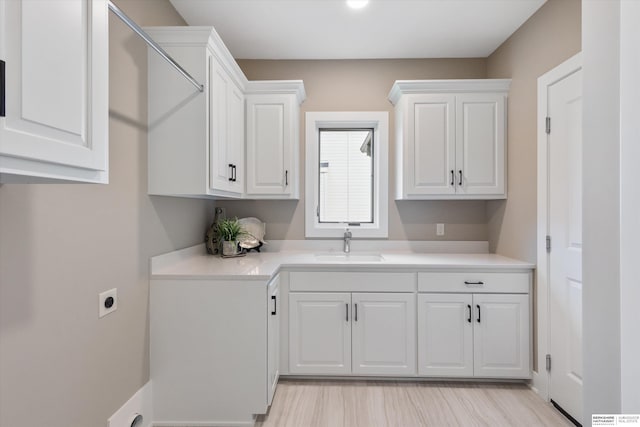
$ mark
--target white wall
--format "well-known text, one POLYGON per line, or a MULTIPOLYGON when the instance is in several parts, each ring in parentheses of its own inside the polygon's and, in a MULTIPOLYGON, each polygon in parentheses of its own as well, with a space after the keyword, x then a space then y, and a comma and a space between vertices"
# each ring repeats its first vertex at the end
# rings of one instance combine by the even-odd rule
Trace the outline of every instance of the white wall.
POLYGON ((640 198, 638 194, 640 149, 638 137, 640 133, 638 101, 640 97, 638 47, 640 43, 640 4, 635 0, 584 0, 583 7, 584 110, 583 114, 584 156, 583 180, 584 250, 583 276, 584 280, 583 308, 584 358, 584 420, 590 420, 593 413, 640 413, 640 394, 637 387, 640 382, 640 338, 638 334, 638 304, 640 297, 637 275, 638 243, 640 236, 640 198))
MULTIPOLYGON (((106 185, 75 184, 27 185, 0 184, 0 427, 104 427, 109 417, 149 379, 149 340, 148 333, 149 257, 202 242, 204 232, 213 214, 213 202, 206 201, 147 196, 147 47, 117 18, 110 13, 110 78, 109 87, 110 183, 106 185), (118 287, 118 310, 102 319, 98 319, 98 292, 118 287)), ((118 0, 116 4, 141 25, 182 25, 183 21, 167 0, 118 0)))
POLYGON ((638 25, 640 21, 640 2, 636 0, 621 2, 620 25, 621 25, 620 74, 621 164, 620 183, 621 190, 620 245, 620 264, 621 352, 622 412, 640 414, 640 335, 638 331, 639 322, 640 282, 638 278, 638 266, 640 234, 640 170, 638 163, 640 156, 640 33, 638 25))

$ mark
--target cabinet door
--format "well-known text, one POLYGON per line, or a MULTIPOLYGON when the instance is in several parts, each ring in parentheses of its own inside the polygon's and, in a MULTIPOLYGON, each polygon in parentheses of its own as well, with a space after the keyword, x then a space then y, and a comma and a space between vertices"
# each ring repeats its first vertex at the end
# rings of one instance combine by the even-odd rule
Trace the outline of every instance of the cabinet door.
POLYGON ((451 95, 411 95, 409 99, 407 123, 408 145, 404 162, 404 170, 407 187, 406 193, 410 195, 432 194, 453 194, 456 190, 455 181, 452 173, 455 169, 455 97, 451 95))
POLYGON ((296 172, 293 167, 295 151, 293 145, 297 140, 297 125, 294 121, 294 107, 295 97, 291 95, 247 95, 247 144, 246 148, 247 170, 247 179, 246 188, 248 194, 253 195, 291 196, 296 172))
POLYGON ((270 283, 268 287, 268 294, 269 298, 268 305, 268 328, 267 332, 268 338, 267 371, 267 404, 270 405, 272 401, 275 392, 279 377, 279 363, 280 355, 279 351, 280 345, 280 294, 279 290, 280 280, 279 274, 270 283))
POLYGON ((108 35, 107 2, 103 0, 13 0, 0 2, 0 59, 6 63, 6 115, 0 118, 0 173, 87 182, 108 182, 108 35))
POLYGON ((419 294, 418 299, 418 374, 426 376, 469 377, 473 376, 473 343, 472 294, 419 294))
POLYGON ((228 136, 227 145, 228 163, 233 164, 233 172, 232 181, 230 181, 230 189, 237 193, 244 193, 244 181, 245 169, 244 152, 245 138, 244 140, 245 129, 244 96, 241 90, 234 84, 229 85, 228 99, 229 103, 228 108, 228 136))
POLYGON ((210 188, 213 190, 232 191, 233 168, 228 151, 229 145, 230 130, 228 120, 229 113, 228 108, 230 104, 229 96, 233 83, 230 77, 219 62, 214 56, 209 55, 210 78, 209 109, 209 118, 210 146, 209 150, 210 160, 210 188))
POLYGON ((462 94, 456 96, 456 181, 457 193, 472 195, 505 195, 505 99, 504 95, 488 94, 462 94))
POLYGON ((289 374, 347 374, 351 372, 351 298, 349 293, 289 293, 289 374))
POLYGON ((415 294, 411 293, 394 294, 390 293, 353 293, 352 298, 353 313, 352 324, 352 370, 354 374, 383 375, 414 375, 416 371, 415 363, 416 359, 415 336, 415 294))
POLYGON ((474 377, 530 378, 530 342, 529 296, 525 294, 474 294, 473 298, 474 312, 474 377))

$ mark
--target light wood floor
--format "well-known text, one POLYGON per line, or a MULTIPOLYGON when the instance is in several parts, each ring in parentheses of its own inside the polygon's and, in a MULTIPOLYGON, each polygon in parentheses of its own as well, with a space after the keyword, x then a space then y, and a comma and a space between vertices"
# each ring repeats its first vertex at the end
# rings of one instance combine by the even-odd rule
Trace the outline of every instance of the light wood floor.
POLYGON ((430 426, 565 426, 573 426, 563 416, 526 386, 519 384, 494 384, 426 382, 364 381, 338 381, 280 380, 269 414, 258 418, 257 427, 407 427, 430 426))

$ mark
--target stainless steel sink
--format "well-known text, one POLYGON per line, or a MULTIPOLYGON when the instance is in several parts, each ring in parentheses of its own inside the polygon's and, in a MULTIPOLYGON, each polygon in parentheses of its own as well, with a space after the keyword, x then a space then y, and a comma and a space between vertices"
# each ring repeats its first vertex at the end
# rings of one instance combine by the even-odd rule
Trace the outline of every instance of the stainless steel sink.
POLYGON ((357 254, 351 253, 347 254, 343 253, 322 253, 318 254, 315 254, 315 258, 319 261, 327 261, 350 262, 379 262, 384 261, 383 255, 377 254, 357 254))

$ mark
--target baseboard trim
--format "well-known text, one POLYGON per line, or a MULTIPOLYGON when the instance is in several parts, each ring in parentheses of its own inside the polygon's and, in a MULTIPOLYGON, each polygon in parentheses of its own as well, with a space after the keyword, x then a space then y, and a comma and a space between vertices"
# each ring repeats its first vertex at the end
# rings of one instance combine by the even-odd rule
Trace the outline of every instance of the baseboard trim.
POLYGON ((121 407, 108 419, 107 427, 131 427, 135 417, 138 413, 143 416, 143 421, 134 427, 152 427, 153 423, 152 388, 151 380, 142 387, 121 407))

